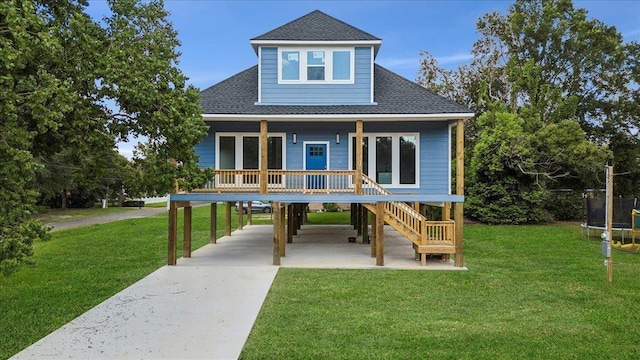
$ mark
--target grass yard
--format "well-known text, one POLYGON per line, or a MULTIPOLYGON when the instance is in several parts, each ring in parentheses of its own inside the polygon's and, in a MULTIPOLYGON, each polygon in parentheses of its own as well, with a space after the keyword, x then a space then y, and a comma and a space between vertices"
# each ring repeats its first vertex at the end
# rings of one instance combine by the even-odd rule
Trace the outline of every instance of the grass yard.
MULTIPOLYGON (((35 214, 34 217, 48 223, 54 223, 61 222, 83 218, 108 215, 130 211, 134 211, 140 209, 137 207, 126 207, 110 206, 104 209, 100 206, 97 205, 91 208, 70 208, 65 210, 61 209, 39 209, 38 213, 35 214)), ((151 208, 166 207, 166 202, 146 204, 144 208, 151 208)))
POLYGON ((468 359, 593 359, 597 358, 640 359, 640 255, 614 250, 614 282, 605 282, 605 271, 598 241, 582 239, 578 228, 562 226, 467 226, 465 230, 466 272, 322 270, 288 269, 280 270, 242 353, 242 359, 421 359, 425 358, 468 359))
MULTIPOLYGON (((346 224, 346 225, 350 224, 350 217, 349 212, 328 212, 318 213, 312 212, 307 214, 308 218, 309 224, 317 225, 328 224, 335 224, 339 225, 346 224)), ((252 224, 261 225, 268 224, 272 224, 273 214, 271 213, 263 214, 265 213, 257 213, 252 215, 252 224)))
MULTIPOLYGON (((465 227, 465 261, 468 271, 455 272, 382 270, 333 270, 281 269, 277 277, 242 353, 243 359, 372 359, 471 358, 475 359, 552 358, 570 359, 601 358, 632 359, 640 357, 640 255, 614 250, 614 282, 606 283, 599 241, 583 239, 577 226, 524 226, 520 227, 471 225, 465 227)), ((25 267, 11 277, 0 277, 0 359, 7 358, 166 263, 166 213, 158 216, 55 232, 49 242, 35 244, 35 265, 25 267)), ((208 243, 209 206, 193 208, 193 249, 208 243)), ((327 216, 342 216, 331 221, 349 221, 349 212, 339 213, 309 214, 310 222, 325 222, 327 216)), ((218 236, 222 236, 224 212, 218 207, 218 236)), ((269 222, 269 215, 254 214, 254 223, 269 222)))
MULTIPOLYGON (((8 358, 101 302, 166 264, 167 250, 167 214, 152 217, 135 219, 54 232, 51 241, 34 243, 34 266, 26 266, 14 275, 7 277, 0 276, 0 346, 0 359, 8 358)), ((193 250, 209 243, 209 206, 193 208, 193 250)), ((224 211, 218 211, 218 237, 224 234, 224 211)), ((182 239, 179 231, 178 254, 182 254, 182 239)), ((237 228, 237 216, 232 218, 233 228, 237 228)), ((182 210, 178 221, 182 224, 182 210)))

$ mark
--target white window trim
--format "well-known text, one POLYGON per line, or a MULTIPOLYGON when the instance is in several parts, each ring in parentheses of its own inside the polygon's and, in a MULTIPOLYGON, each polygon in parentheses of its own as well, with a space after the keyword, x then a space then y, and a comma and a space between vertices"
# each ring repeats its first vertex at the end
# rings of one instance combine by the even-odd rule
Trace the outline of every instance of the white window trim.
POLYGON ((372 104, 376 104, 374 97, 374 90, 375 86, 374 81, 374 73, 375 69, 374 58, 374 52, 375 50, 373 46, 370 49, 371 52, 370 61, 370 101, 372 104))
POLYGON ((258 72, 258 96, 257 103, 261 103, 262 101, 262 80, 261 82, 262 74, 262 61, 261 61, 263 54, 263 47, 259 47, 259 51, 258 72))
MULTIPOLYGON (((242 137, 256 137, 260 138, 260 133, 253 133, 249 132, 245 133, 229 132, 217 132, 215 139, 215 169, 220 171, 220 137, 235 137, 235 170, 243 170, 242 166, 243 156, 243 146, 242 137)), ((282 170, 286 170, 286 133, 268 133, 267 137, 282 137, 282 170)), ((261 163, 261 147, 259 147, 258 162, 258 168, 260 168, 261 163)), ((222 169, 226 171, 231 169, 222 169)))
MULTIPOLYGON (((376 137, 392 137, 392 180, 391 184, 379 184, 386 188, 420 188, 420 133, 363 133, 363 138, 368 137, 368 157, 369 163, 368 165, 369 175, 375 182, 376 164, 375 158, 376 154, 376 137), (416 144, 415 171, 416 171, 415 184, 400 184, 400 157, 399 150, 400 136, 415 136, 416 140, 416 144)), ((357 135, 354 133, 349 133, 348 162, 348 168, 353 169, 353 150, 352 146, 353 140, 357 135)))
POLYGON ((307 48, 303 47, 278 47, 277 60, 278 84, 355 84, 355 47, 311 47, 307 48), (325 80, 307 80, 307 51, 325 51, 325 80), (350 51, 350 80, 333 80, 333 51, 350 51), (282 52, 297 51, 299 54, 299 71, 300 79, 296 80, 282 80, 282 52))

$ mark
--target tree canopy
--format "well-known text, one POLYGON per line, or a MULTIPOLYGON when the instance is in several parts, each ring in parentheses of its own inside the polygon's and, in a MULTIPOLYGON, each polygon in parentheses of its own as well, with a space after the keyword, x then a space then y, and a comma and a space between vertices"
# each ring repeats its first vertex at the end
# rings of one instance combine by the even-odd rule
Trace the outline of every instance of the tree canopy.
POLYGON ((206 127, 201 118, 198 103, 199 90, 186 84, 187 79, 177 67, 180 54, 176 50, 180 44, 161 1, 109 0, 111 14, 99 23, 85 13, 86 1, 7 0, 0 3, 0 178, 0 270, 6 274, 12 271, 31 254, 31 242, 46 238, 46 232, 41 223, 30 219, 38 195, 69 190, 73 183, 82 182, 83 186, 105 187, 105 179, 118 180, 135 176, 137 188, 150 194, 171 192, 177 179, 182 189, 190 189, 202 183, 210 173, 199 169, 194 147, 206 133, 206 127), (144 147, 144 158, 134 158, 129 174, 113 173, 113 167, 126 167, 126 161, 115 152, 115 144, 131 135, 147 137, 149 141, 144 147), (134 170, 144 165, 144 172, 134 170))
MULTIPOLYGON (((630 172, 616 188, 618 194, 638 194, 640 190, 640 139, 638 133, 640 126, 640 45, 636 42, 625 43, 616 28, 589 17, 586 10, 575 8, 570 0, 517 0, 509 8, 507 14, 491 13, 483 15, 476 24, 480 38, 474 43, 471 62, 453 70, 442 69, 427 51, 422 52, 418 83, 473 109, 478 117, 470 121, 467 131, 468 156, 470 160, 469 195, 471 204, 489 201, 486 206, 490 207, 498 203, 514 205, 519 202, 506 196, 499 200, 495 197, 474 198, 480 188, 500 186, 512 196, 516 195, 506 182, 519 181, 521 186, 533 182, 542 189, 561 188, 583 189, 603 187, 598 174, 608 158, 612 158, 618 172, 630 172), (480 162, 501 163, 511 171, 496 178, 485 177, 488 170, 480 166, 480 162), (489 144, 504 146, 513 142, 515 132, 520 132, 517 148, 507 146, 512 152, 485 151, 489 144), (519 124, 516 128, 500 129, 495 127, 514 126, 512 122, 519 124), (481 114, 491 113, 483 119, 481 114)), ((513 217, 513 223, 528 222, 538 216, 532 212, 530 217, 513 217)), ((470 215, 481 221, 496 222, 471 210, 470 215)))

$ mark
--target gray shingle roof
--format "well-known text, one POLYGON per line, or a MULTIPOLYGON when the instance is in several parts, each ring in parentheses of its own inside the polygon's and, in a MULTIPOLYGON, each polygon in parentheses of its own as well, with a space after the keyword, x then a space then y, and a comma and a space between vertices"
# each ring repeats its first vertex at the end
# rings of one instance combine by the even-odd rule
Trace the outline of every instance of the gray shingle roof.
POLYGON ((205 114, 254 115, 313 115, 360 114, 364 115, 385 114, 437 114, 472 113, 469 109, 430 91, 415 83, 376 64, 374 68, 374 100, 378 105, 256 105, 258 84, 258 66, 254 66, 202 91, 200 95, 200 104, 205 114))
POLYGON ((300 41, 379 41, 382 40, 370 34, 332 17, 318 10, 316 10, 310 13, 281 26, 266 33, 256 37, 250 40, 300 41))

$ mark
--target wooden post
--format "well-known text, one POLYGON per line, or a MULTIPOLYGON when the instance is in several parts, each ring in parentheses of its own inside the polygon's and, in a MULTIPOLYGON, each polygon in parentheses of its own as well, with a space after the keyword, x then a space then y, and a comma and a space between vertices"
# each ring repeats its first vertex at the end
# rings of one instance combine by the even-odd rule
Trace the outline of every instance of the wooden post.
POLYGON ((293 226, 292 235, 297 235, 298 225, 298 204, 293 204, 293 213, 290 217, 290 221, 291 220, 293 224, 291 225, 293 226))
POLYGON ((357 204, 357 215, 356 220, 357 218, 356 224, 357 236, 361 236, 362 234, 362 228, 363 218, 362 220, 363 214, 363 208, 362 204, 357 204))
POLYGON ((170 201, 170 204, 168 218, 168 254, 167 265, 176 265, 177 259, 177 207, 175 202, 170 201))
MULTIPOLYGON (((606 214, 607 214, 606 225, 607 236, 609 249, 613 249, 614 242, 613 241, 613 195, 614 175, 613 166, 607 166, 606 169, 607 171, 606 188, 607 209, 606 214)), ((608 255, 609 255, 606 260, 607 266, 607 273, 606 277, 608 282, 612 282, 613 272, 613 262, 611 250, 609 250, 608 255)))
POLYGON ((192 207, 189 203, 189 205, 184 207, 183 218, 184 219, 183 224, 183 258, 191 258, 191 247, 192 243, 191 239, 192 231, 192 207))
POLYGON ((372 212, 371 221, 372 219, 372 234, 370 247, 371 253, 371 257, 376 257, 376 249, 377 229, 377 209, 376 207, 376 212, 372 212))
POLYGON ((230 202, 226 202, 225 207, 226 205, 226 209, 225 230, 225 235, 230 237, 231 233, 231 213, 232 203, 230 202))
POLYGON ((279 209, 279 203, 275 201, 272 205, 272 209, 277 210, 273 212, 273 251, 272 249, 273 255, 273 265, 279 266, 281 263, 280 254, 279 223, 279 219, 280 211, 275 209, 279 209))
POLYGON ((356 165, 355 186, 355 194, 360 195, 362 194, 363 163, 363 155, 362 151, 363 137, 363 120, 356 120, 356 143, 355 147, 356 161, 356 165))
MULTIPOLYGON (((464 122, 461 118, 457 120, 456 135, 456 195, 464 195, 464 122)), ((464 212, 462 202, 456 202, 454 208, 455 230, 455 259, 454 266, 459 267, 464 267, 463 240, 464 212)))
POLYGON ((252 223, 252 201, 248 201, 247 204, 247 225, 251 225, 252 223))
POLYGON ((293 204, 289 204, 287 207, 287 243, 293 243, 294 222, 293 219, 293 204))
POLYGON ((357 219, 357 204, 355 203, 351 203, 350 206, 350 223, 353 227, 355 231, 357 224, 356 217, 357 219))
POLYGON ((286 244, 285 237, 285 233, 286 207, 281 203, 280 202, 278 208, 279 216, 278 214, 279 222, 279 230, 278 228, 279 233, 278 238, 279 236, 279 242, 280 256, 284 257, 285 255, 285 248, 286 244))
POLYGON ((450 202, 445 202, 443 207, 442 210, 442 219, 443 221, 450 220, 451 204, 450 202))
POLYGON ((212 244, 216 244, 217 240, 217 232, 216 234, 217 228, 217 204, 218 203, 215 202, 211 203, 210 216, 211 216, 210 223, 210 243, 212 244))
POLYGON ((304 220, 305 204, 300 203, 302 204, 297 204, 298 210, 297 208, 297 213, 296 226, 297 230, 300 230, 304 220))
POLYGON ((244 209, 244 205, 243 201, 238 201, 238 215, 237 213, 238 218, 238 222, 237 226, 238 230, 242 230, 243 228, 243 221, 244 209))
POLYGON ((366 207, 362 205, 362 243, 367 245, 368 241, 369 234, 368 223, 368 211, 366 207))
POLYGON ((376 202, 376 211, 377 215, 376 220, 376 266, 384 266, 384 208, 385 202, 376 202))
POLYGON ((260 194, 267 194, 268 190, 268 133, 267 120, 261 120, 260 123, 260 194))

